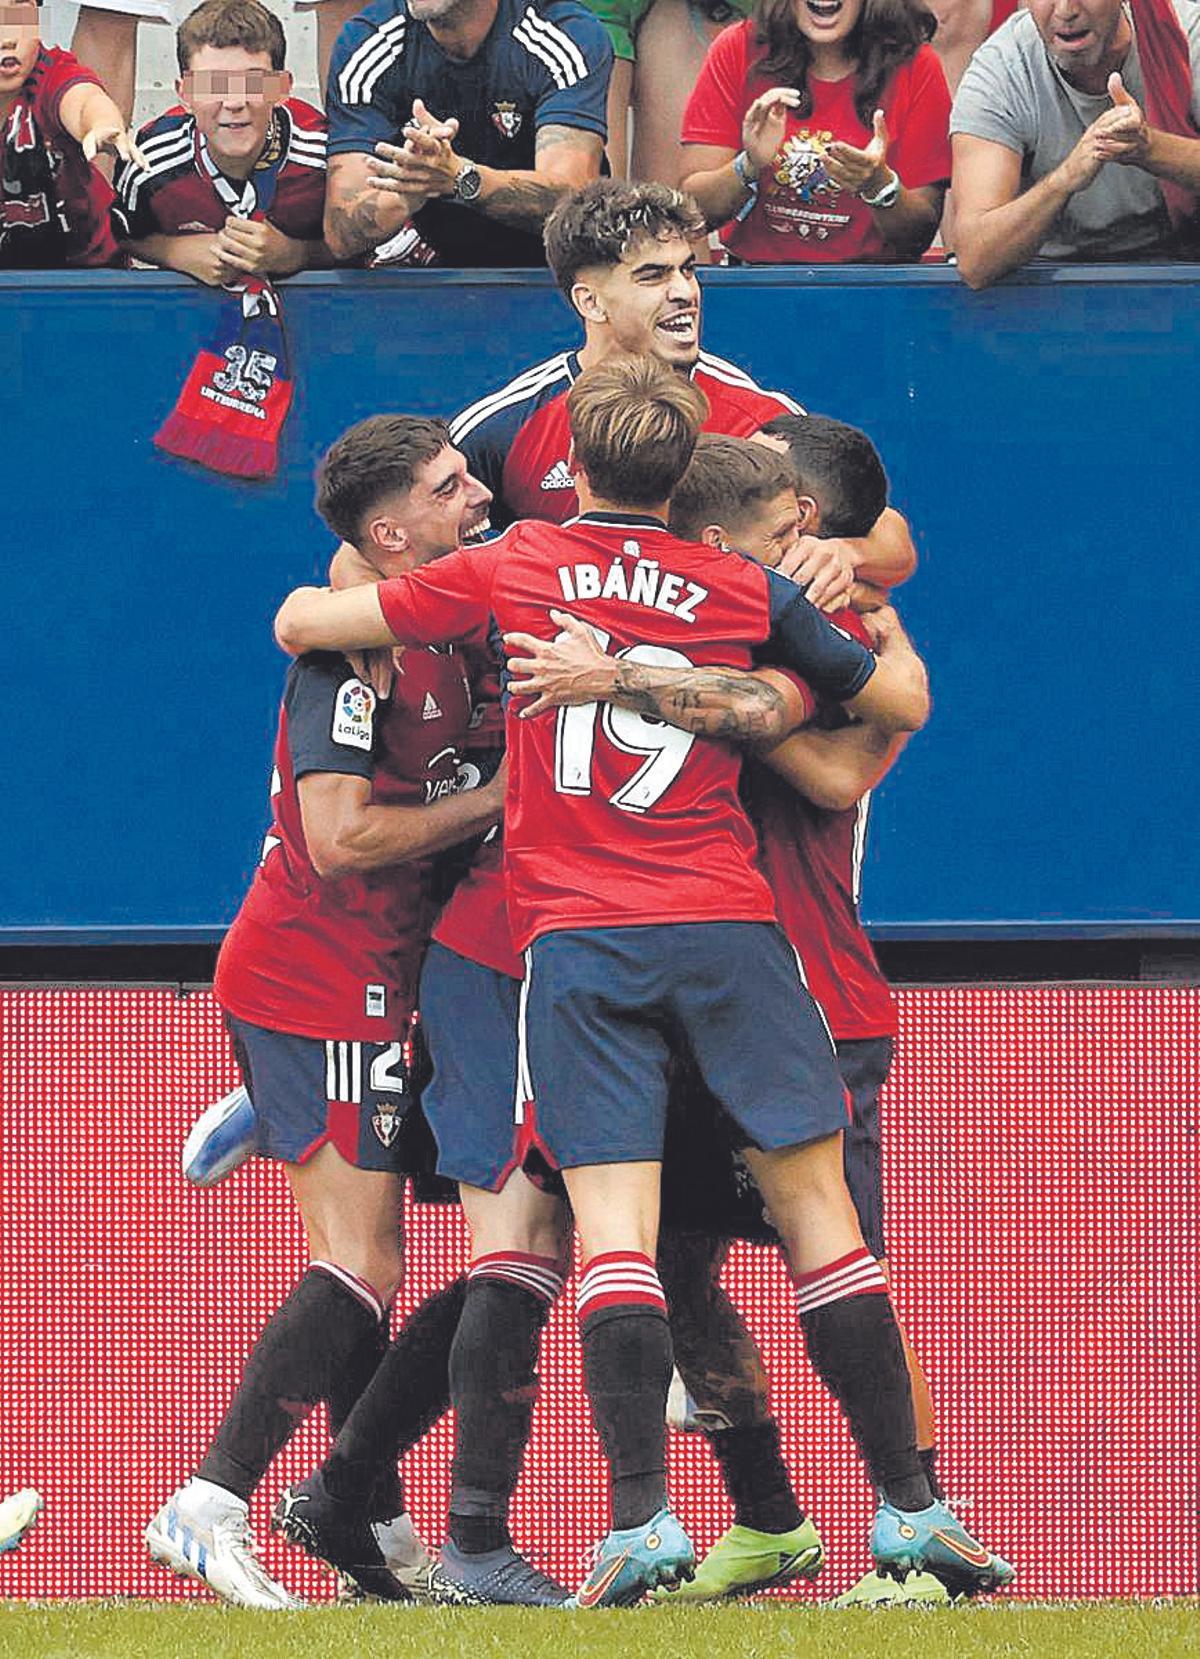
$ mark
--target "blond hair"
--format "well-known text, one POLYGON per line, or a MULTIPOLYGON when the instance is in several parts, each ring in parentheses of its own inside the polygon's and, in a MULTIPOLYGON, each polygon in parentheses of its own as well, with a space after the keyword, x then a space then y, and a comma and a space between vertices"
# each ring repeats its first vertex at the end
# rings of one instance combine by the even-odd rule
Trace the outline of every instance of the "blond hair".
POLYGON ((567 408, 575 452, 593 492, 599 498, 629 507, 652 507, 667 500, 687 468, 710 406, 703 392, 688 379, 650 356, 612 356, 582 374, 568 394, 567 408))

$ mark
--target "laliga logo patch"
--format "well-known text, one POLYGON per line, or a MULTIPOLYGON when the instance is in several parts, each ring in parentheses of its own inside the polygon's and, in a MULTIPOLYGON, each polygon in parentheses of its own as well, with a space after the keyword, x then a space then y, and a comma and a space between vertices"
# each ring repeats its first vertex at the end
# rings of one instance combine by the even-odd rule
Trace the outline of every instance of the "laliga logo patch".
POLYGON ((337 695, 331 733, 332 742, 369 751, 373 740, 373 715, 376 701, 374 692, 355 677, 343 683, 337 695))
POLYGON ((382 1106, 372 1115, 372 1127, 378 1139, 385 1148, 390 1148, 399 1134, 402 1122, 402 1113, 388 1106, 382 1106))
POLYGON ((825 150, 834 137, 831 132, 804 129, 790 137, 776 157, 773 175, 778 185, 795 193, 801 202, 809 203, 820 197, 832 200, 838 197, 840 189, 827 172, 824 162, 825 150))
POLYGON ((492 123, 505 139, 512 140, 517 136, 523 124, 523 115, 517 108, 516 104, 510 101, 497 101, 494 105, 491 114, 492 123))

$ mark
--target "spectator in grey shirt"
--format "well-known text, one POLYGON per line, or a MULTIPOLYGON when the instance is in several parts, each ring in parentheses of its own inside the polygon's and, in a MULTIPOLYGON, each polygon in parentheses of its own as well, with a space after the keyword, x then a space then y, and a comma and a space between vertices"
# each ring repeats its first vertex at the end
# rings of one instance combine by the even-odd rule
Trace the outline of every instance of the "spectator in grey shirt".
MULTIPOLYGON (((1200 190, 1200 139, 1151 129, 1144 116, 1145 86, 1131 14, 1118 0, 1028 0, 1028 10, 1020 11, 978 49, 965 72, 954 101, 951 122, 957 257, 961 274, 973 288, 982 288, 1038 256, 1052 260, 1105 259, 1171 254, 1178 244, 1158 180, 1169 180, 1191 191, 1200 190)), ((1190 49, 1192 122, 1200 121, 1200 6, 1191 0, 1172 0, 1190 49)))

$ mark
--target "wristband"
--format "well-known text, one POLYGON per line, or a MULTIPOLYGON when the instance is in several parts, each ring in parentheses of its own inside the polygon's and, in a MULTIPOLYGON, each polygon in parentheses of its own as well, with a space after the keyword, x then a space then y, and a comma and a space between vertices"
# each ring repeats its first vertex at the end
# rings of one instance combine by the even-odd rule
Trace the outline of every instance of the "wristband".
POLYGON ((758 180, 747 152, 744 148, 734 156, 732 164, 736 177, 748 193, 747 200, 734 217, 734 223, 740 223, 752 212, 757 204, 759 190, 758 180))
POLYGON ((870 209, 885 210, 894 207, 899 197, 902 184, 894 170, 891 177, 876 194, 869 196, 860 191, 859 198, 870 209))

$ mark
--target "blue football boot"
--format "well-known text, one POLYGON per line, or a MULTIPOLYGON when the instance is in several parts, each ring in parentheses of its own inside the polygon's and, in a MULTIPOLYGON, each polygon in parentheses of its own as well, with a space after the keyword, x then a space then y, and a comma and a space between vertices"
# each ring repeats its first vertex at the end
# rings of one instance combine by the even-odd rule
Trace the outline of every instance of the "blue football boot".
POLYGON ((256 1127, 253 1106, 245 1089, 239 1086, 205 1110, 196 1121, 185 1140, 182 1155, 182 1168, 185 1178, 193 1185, 206 1188, 215 1186, 253 1156, 256 1150, 256 1127))
POLYGON ((677 1518, 666 1507, 640 1527, 610 1532, 597 1548, 591 1570, 578 1591, 563 1605, 568 1608, 625 1607, 639 1602, 647 1592, 659 1586, 671 1586, 691 1578, 695 1570, 696 1558, 694 1547, 677 1518))
POLYGON ((919 1512, 901 1511, 886 1503, 879 1508, 872 1527, 870 1547, 878 1571, 901 1582, 911 1572, 927 1572, 942 1582, 951 1595, 971 1596, 1004 1588, 1015 1578, 1015 1568, 972 1538, 946 1505, 937 1501, 919 1512))

